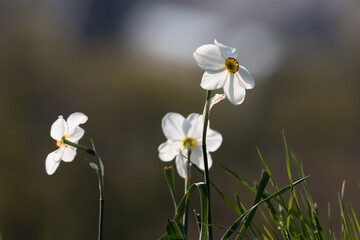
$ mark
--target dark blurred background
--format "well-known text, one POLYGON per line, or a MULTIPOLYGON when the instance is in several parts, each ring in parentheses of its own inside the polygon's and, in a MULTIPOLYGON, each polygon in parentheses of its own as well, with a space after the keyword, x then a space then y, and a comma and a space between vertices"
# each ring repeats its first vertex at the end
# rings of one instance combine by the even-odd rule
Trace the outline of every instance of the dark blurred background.
MULTIPOLYGON (((5 240, 20 239, 96 239, 97 231, 98 197, 97 178, 85 159, 90 157, 79 151, 73 163, 61 163, 53 177, 46 174, 44 164, 47 154, 55 149, 55 142, 49 135, 51 125, 61 113, 65 117, 78 110, 89 116, 89 121, 83 126, 86 132, 80 143, 87 146, 93 138, 105 165, 105 239, 155 239, 163 235, 166 219, 173 217, 173 207, 163 174, 163 167, 175 163, 165 164, 159 160, 157 148, 165 139, 160 126, 162 117, 168 112, 178 112, 185 116, 193 112, 202 112, 206 92, 199 85, 203 72, 192 59, 192 54, 197 47, 215 40, 238 49, 240 62, 253 74, 256 84, 255 89, 247 91, 245 102, 238 107, 225 100, 214 107, 211 117, 211 127, 221 132, 224 140, 220 149, 212 155, 214 159, 220 161, 242 176, 252 181, 260 178, 262 168, 256 149, 258 145, 280 186, 288 185, 283 145, 282 129, 310 178, 307 182, 325 222, 328 202, 332 205, 335 229, 340 230, 339 210, 336 198, 343 180, 347 180, 346 199, 352 201, 360 215, 360 191, 357 186, 359 168, 360 42, 360 2, 351 0, 225 0, 171 1, 61 0, 1 0, 0 5, 0 151, 0 230, 5 240)), ((236 190, 248 208, 254 196, 218 167, 211 168, 211 177, 231 199, 236 190)), ((217 194, 212 191, 214 224, 228 226, 236 219, 236 215, 217 194)), ((183 189, 183 181, 176 175, 177 194, 180 199, 183 189)), ((190 236, 195 239, 196 225, 190 225, 190 236)), ((201 181, 201 175, 194 171, 194 181, 201 181)), ((196 195, 190 208, 198 208, 196 195)), ((223 231, 215 230, 215 235, 218 239, 223 231)))

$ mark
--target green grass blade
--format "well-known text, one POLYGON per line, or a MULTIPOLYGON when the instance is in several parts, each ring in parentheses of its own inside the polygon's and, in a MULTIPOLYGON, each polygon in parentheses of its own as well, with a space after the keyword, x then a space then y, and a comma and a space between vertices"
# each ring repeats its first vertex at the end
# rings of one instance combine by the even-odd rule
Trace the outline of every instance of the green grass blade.
MULTIPOLYGON (((273 194, 262 200, 253 206, 249 209, 243 214, 233 223, 229 229, 234 230, 237 228, 244 219, 244 218, 248 216, 249 213, 253 211, 261 204, 284 193, 288 191, 294 187, 295 186, 307 179, 307 177, 300 179, 292 184, 293 185, 289 185, 281 189, 273 194)), ((228 239, 228 238, 231 234, 230 230, 229 232, 228 230, 222 238, 222 240, 228 239)))
POLYGON ((241 177, 227 167, 223 164, 217 161, 214 161, 215 163, 221 167, 229 174, 233 177, 238 180, 244 185, 249 188, 249 189, 255 193, 257 192, 257 190, 253 183, 250 181, 246 179, 241 177))
POLYGON ((238 215, 241 215, 240 209, 227 197, 226 196, 214 183, 214 182, 210 180, 210 183, 211 185, 215 190, 225 201, 238 215))
POLYGON ((350 206, 353 217, 356 224, 357 230, 360 236, 360 227, 358 219, 355 212, 352 204, 350 202, 350 206))
MULTIPOLYGON (((260 182, 258 190, 254 201, 253 205, 256 205, 261 199, 263 195, 263 193, 269 181, 269 174, 265 171, 263 171, 260 182)), ((245 221, 245 222, 240 231, 241 233, 245 234, 245 233, 247 229, 250 225, 255 214, 257 208, 255 208, 248 216, 245 221)), ((238 240, 242 239, 242 237, 241 235, 237 235, 239 236, 235 239, 238 240)))
POLYGON ((282 136, 283 134, 283 138, 285 151, 286 164, 288 175, 289 181, 290 183, 294 182, 292 180, 292 176, 290 166, 290 160, 289 153, 288 149, 287 142, 284 131, 283 130, 282 136))
MULTIPOLYGON (((174 217, 174 221, 177 223, 181 220, 185 212, 189 198, 195 189, 198 189, 200 195, 201 209, 201 222, 203 223, 207 223, 208 221, 208 201, 207 188, 205 184, 206 183, 200 182, 202 183, 196 183, 192 184, 187 192, 183 197, 178 206, 176 213, 174 217)), ((205 240, 206 236, 206 227, 202 227, 201 230, 200 238, 198 239, 205 240)))
POLYGON ((170 240, 183 240, 184 238, 180 229, 177 223, 172 220, 168 219, 166 226, 165 226, 167 234, 170 240))
POLYGON ((173 167, 171 166, 169 167, 164 167, 164 173, 166 181, 168 185, 173 202, 175 210, 177 209, 177 202, 175 196, 175 189, 174 178, 174 174, 173 167))
MULTIPOLYGON (((184 214, 186 210, 188 203, 190 197, 196 188, 199 191, 201 208, 201 222, 207 224, 208 222, 208 194, 207 188, 205 183, 201 182, 199 183, 195 183, 190 186, 188 190, 184 195, 178 206, 174 216, 173 221, 178 224, 183 217, 184 214)), ((199 240, 205 240, 206 238, 206 234, 207 228, 202 226, 201 229, 199 240)), ((159 239, 163 240, 167 239, 169 238, 168 234, 166 234, 161 238, 159 239)))

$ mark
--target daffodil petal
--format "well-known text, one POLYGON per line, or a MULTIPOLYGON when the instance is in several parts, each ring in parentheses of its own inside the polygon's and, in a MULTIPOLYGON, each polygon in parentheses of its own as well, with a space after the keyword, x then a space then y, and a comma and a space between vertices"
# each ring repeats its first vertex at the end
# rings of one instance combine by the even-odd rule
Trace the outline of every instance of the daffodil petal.
POLYGON ((238 54, 236 49, 234 48, 232 48, 218 42, 216 41, 218 40, 214 40, 215 45, 217 46, 223 58, 226 59, 230 57, 233 58, 237 58, 238 54))
POLYGON ((63 118, 63 116, 59 116, 57 120, 52 124, 50 132, 51 137, 56 140, 61 141, 62 137, 67 134, 68 128, 66 121, 63 118))
POLYGON ((70 147, 71 146, 66 146, 64 149, 62 159, 65 162, 69 162, 73 161, 76 155, 76 148, 70 147))
POLYGON ((175 161, 177 170, 179 175, 183 178, 185 178, 186 164, 187 164, 186 159, 184 159, 179 153, 176 157, 175 161))
POLYGON ((63 156, 63 154, 65 146, 63 145, 61 145, 58 149, 53 152, 54 154, 53 158, 55 162, 60 162, 63 156))
POLYGON ((193 57, 199 67, 205 70, 216 70, 214 71, 220 70, 224 68, 225 60, 221 55, 220 51, 219 51, 218 47, 212 44, 208 44, 200 47, 196 49, 197 50, 193 53, 193 57))
MULTIPOLYGON (((177 154, 179 154, 179 151, 181 147, 180 145, 178 149, 176 146, 177 145, 169 141, 166 142, 161 144, 158 149, 159 153, 159 157, 162 161, 167 162, 168 162, 174 159, 177 154)), ((181 143, 180 144, 181 146, 181 143)))
POLYGON ((77 143, 83 136, 85 132, 85 130, 80 127, 76 127, 74 132, 66 138, 68 140, 72 142, 77 143))
POLYGON ((206 140, 207 150, 210 152, 216 151, 220 146, 222 142, 223 139, 221 134, 218 132, 214 130, 210 129, 207 130, 207 135, 206 140))
POLYGON ((52 175, 56 170, 58 167, 60 163, 60 161, 55 161, 54 158, 55 151, 50 153, 47 156, 45 163, 45 168, 48 175, 52 175))
POLYGON ((250 89, 254 88, 255 84, 255 82, 249 71, 244 67, 243 66, 239 66, 238 72, 236 74, 236 78, 237 76, 245 87, 246 89, 250 89))
POLYGON ((202 115, 194 113, 192 114, 190 114, 187 118, 188 121, 190 122, 191 126, 188 130, 186 134, 187 136, 192 138, 195 139, 196 142, 202 139, 203 125, 203 119, 202 115))
POLYGON ((72 135, 76 129, 80 124, 84 124, 88 119, 88 118, 85 114, 78 112, 74 112, 76 113, 73 113, 68 117, 67 122, 69 128, 68 129, 68 135, 72 135))
POLYGON ((176 140, 180 141, 184 139, 186 137, 183 130, 183 126, 185 119, 183 116, 177 113, 168 113, 163 117, 162 122, 162 129, 165 136, 170 140, 176 140))
POLYGON ((209 70, 205 71, 202 77, 201 83, 201 87, 207 90, 212 90, 219 89, 223 87, 225 83, 227 72, 228 72, 224 66, 223 69, 217 70, 218 71, 209 70))
POLYGON ((229 73, 228 76, 228 78, 224 86, 224 92, 229 100, 229 101, 235 105, 237 105, 241 104, 244 100, 246 92, 242 84, 238 79, 234 77, 234 74, 229 73))
MULTIPOLYGON (((190 159, 191 163, 192 163, 199 167, 203 161, 202 150, 201 146, 197 146, 193 148, 192 147, 191 152, 190 159)), ((203 168, 202 169, 203 171, 203 168)))

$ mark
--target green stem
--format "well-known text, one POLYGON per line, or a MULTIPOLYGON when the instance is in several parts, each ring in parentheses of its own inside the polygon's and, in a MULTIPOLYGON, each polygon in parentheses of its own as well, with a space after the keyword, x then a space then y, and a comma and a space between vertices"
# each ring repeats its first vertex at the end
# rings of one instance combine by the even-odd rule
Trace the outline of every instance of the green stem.
POLYGON ((88 153, 96 158, 97 170, 96 172, 98 177, 99 185, 99 219, 98 236, 98 240, 103 240, 103 225, 104 195, 104 187, 103 170, 100 157, 95 149, 94 145, 94 143, 92 148, 88 147, 63 139, 64 144, 66 144, 82 150, 88 153))
MULTIPOLYGON (((188 146, 190 144, 187 144, 187 160, 186 164, 185 179, 184 195, 185 195, 190 187, 191 171, 191 163, 190 158, 191 154, 191 150, 190 146, 188 146)), ((189 203, 188 201, 186 208, 183 219, 184 235, 185 240, 187 239, 188 221, 188 213, 189 203)))
POLYGON ((208 193, 208 224, 209 224, 208 228, 209 240, 212 240, 212 229, 210 225, 212 224, 211 218, 210 189, 210 181, 208 165, 207 153, 206 140, 207 131, 209 119, 209 115, 210 111, 209 112, 210 107, 209 100, 210 100, 212 91, 208 90, 206 94, 206 100, 204 108, 204 122, 203 129, 202 142, 202 146, 204 162, 204 181, 206 185, 208 193))

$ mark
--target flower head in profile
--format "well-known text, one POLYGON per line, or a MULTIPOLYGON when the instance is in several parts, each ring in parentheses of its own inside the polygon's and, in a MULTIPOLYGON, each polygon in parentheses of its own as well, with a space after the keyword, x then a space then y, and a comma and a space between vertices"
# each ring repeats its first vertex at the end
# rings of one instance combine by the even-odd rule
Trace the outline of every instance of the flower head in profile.
POLYGON ((59 165, 61 160, 65 162, 71 162, 75 158, 76 152, 76 148, 68 145, 64 143, 64 139, 65 139, 71 142, 76 143, 81 139, 85 131, 78 125, 85 123, 88 119, 88 117, 82 113, 77 112, 70 115, 67 119, 67 121, 64 120, 63 116, 59 116, 57 120, 53 123, 51 127, 50 135, 56 142, 56 146, 59 148, 48 154, 45 164, 47 174, 51 175, 55 172, 59 165))
POLYGON ((199 67, 205 70, 201 83, 201 87, 207 90, 213 90, 223 88, 225 94, 231 103, 238 105, 244 101, 245 95, 245 89, 252 89, 255 84, 253 79, 248 70, 244 67, 240 65, 237 59, 238 54, 236 49, 223 45, 215 40, 213 44, 204 45, 196 49, 193 56, 199 67))
MULTIPOLYGON (((190 161, 204 171, 204 163, 202 149, 202 142, 203 120, 202 115, 193 113, 189 115, 186 119, 181 115, 177 113, 167 113, 162 120, 162 130, 167 139, 167 141, 161 144, 158 149, 159 151, 159 157, 163 162, 168 162, 176 158, 175 161, 178 173, 181 177, 185 178, 185 174, 187 161, 187 148, 191 149, 190 161)), ((208 127, 206 139, 207 144, 208 166, 210 168, 212 164, 212 160, 209 152, 216 151, 220 146, 222 142, 222 137, 220 133, 209 128, 208 127)))

